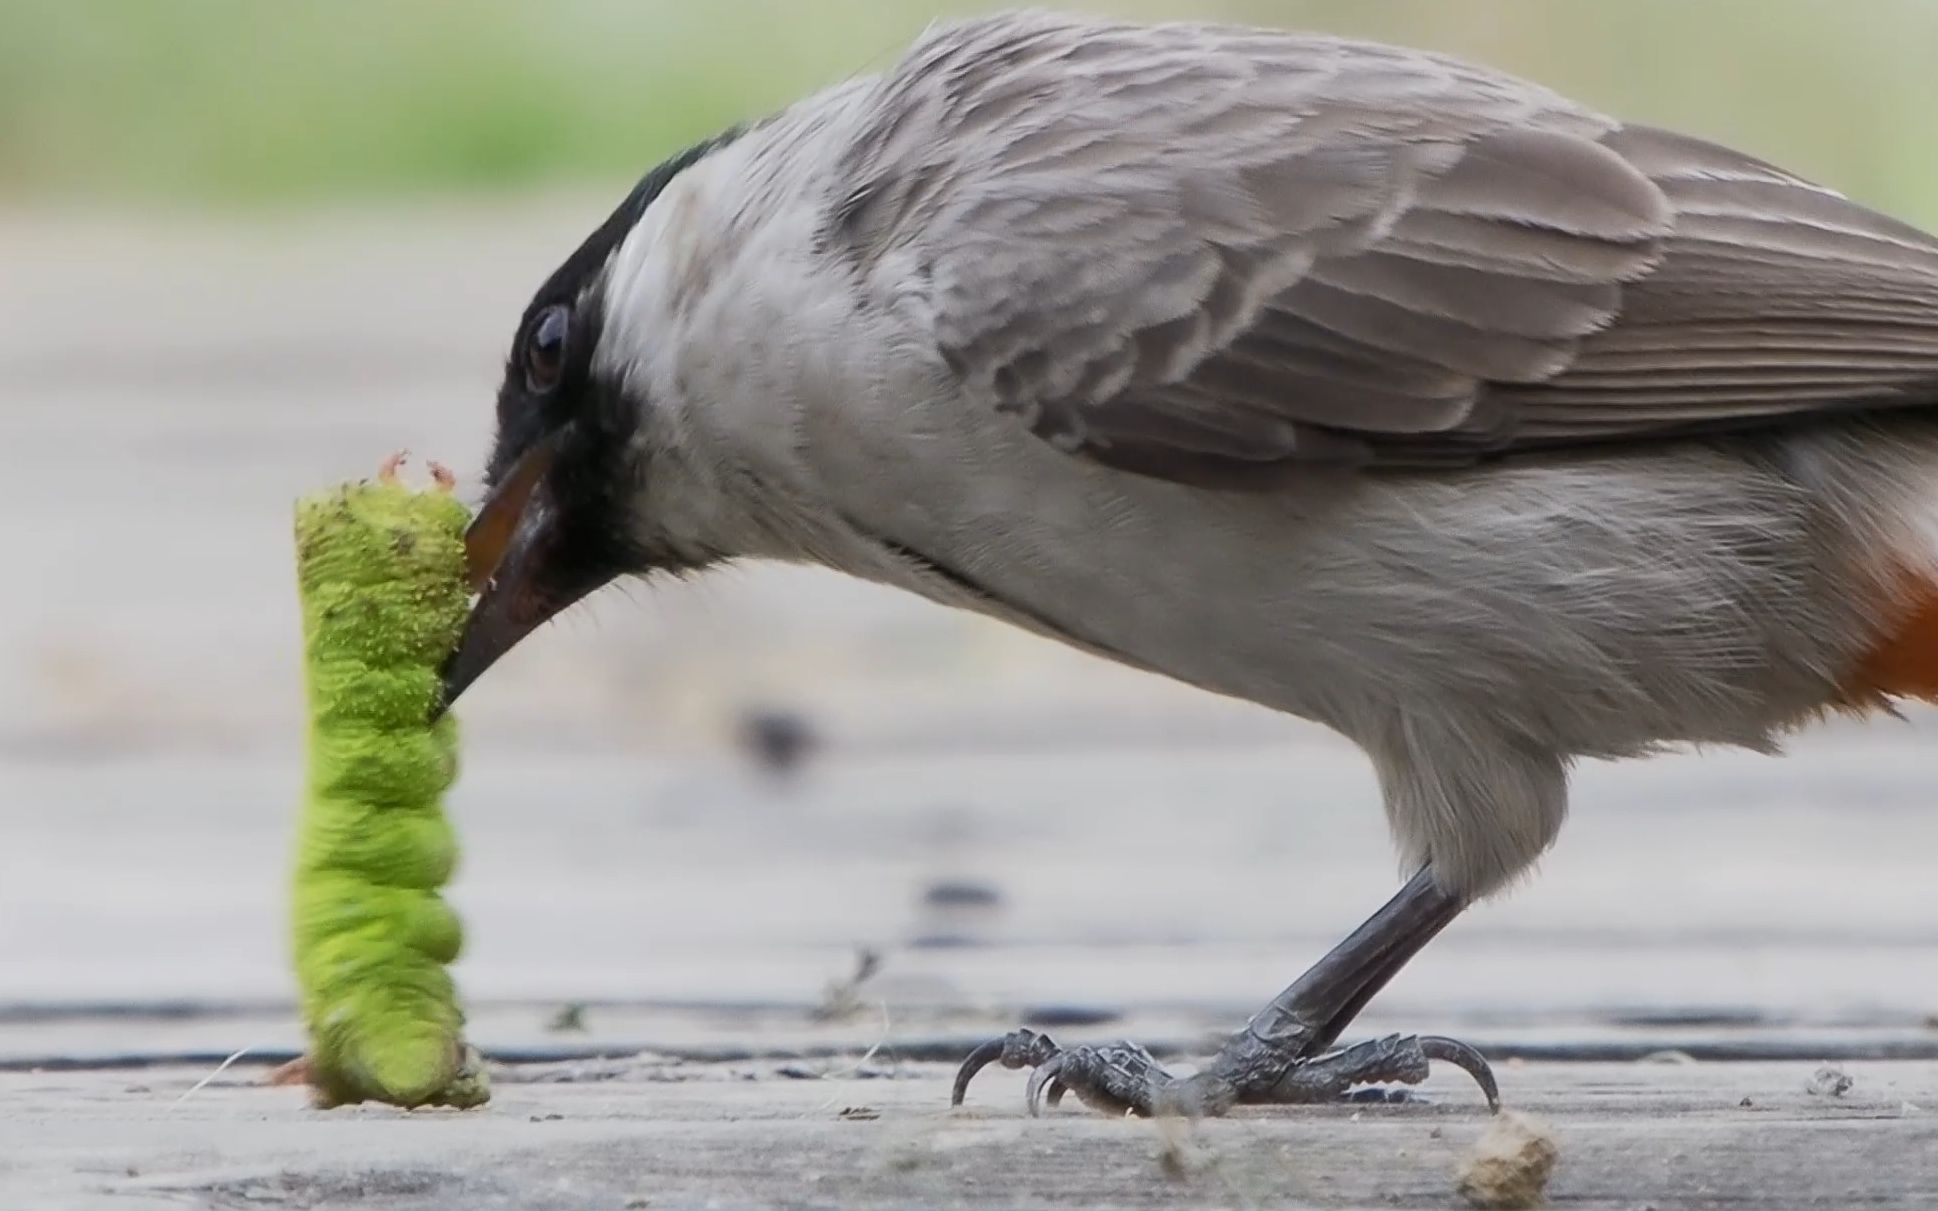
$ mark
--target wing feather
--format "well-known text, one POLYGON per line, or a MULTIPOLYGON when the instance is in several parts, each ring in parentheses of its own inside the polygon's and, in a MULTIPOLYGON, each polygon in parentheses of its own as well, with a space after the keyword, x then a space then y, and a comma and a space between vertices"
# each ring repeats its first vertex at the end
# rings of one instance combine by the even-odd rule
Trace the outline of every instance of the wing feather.
POLYGON ((937 348, 972 397, 1019 416, 1058 447, 1130 470, 1198 483, 1269 463, 1456 464, 1526 447, 1738 427, 1854 407, 1938 403, 1938 241, 1769 164, 1684 135, 1619 124, 1536 86, 1436 56, 1341 40, 1204 26, 1140 27, 1025 13, 944 28, 881 81, 839 177, 857 184, 832 210, 830 241, 876 289, 905 294, 907 265, 920 265, 937 348))

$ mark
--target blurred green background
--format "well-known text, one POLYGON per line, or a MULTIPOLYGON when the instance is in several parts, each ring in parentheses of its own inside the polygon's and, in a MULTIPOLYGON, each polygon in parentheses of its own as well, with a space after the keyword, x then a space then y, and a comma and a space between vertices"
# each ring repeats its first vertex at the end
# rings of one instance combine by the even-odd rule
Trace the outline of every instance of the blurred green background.
MULTIPOLYGON (((934 17, 1001 6, 910 0, 0 0, 0 197, 199 205, 273 203, 625 179, 682 143, 883 61, 934 17)), ((1199 16, 1324 29, 1452 50, 1528 75, 1625 117, 1678 125, 1776 159, 1913 219, 1938 222, 1938 5, 1926 0, 1332 0, 1122 0, 1068 5, 1145 17, 1199 16)))

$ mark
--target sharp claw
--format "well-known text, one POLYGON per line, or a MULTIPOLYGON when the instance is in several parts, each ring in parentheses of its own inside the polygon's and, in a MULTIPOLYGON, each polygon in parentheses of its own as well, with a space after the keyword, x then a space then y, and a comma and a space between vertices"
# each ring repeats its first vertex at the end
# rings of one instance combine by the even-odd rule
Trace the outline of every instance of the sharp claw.
POLYGON ((1471 1046, 1457 1040, 1441 1036, 1421 1036, 1418 1041, 1421 1052, 1431 1060, 1439 1060, 1451 1063, 1462 1069, 1475 1079, 1489 1104, 1490 1112, 1498 1112, 1500 1108, 1498 1085, 1490 1066, 1484 1056, 1471 1046))
POLYGON ((959 1106, 963 1103, 970 1082, 979 1071, 988 1065, 1001 1059, 1005 1050, 1006 1042, 1005 1038, 997 1038, 979 1045, 968 1055, 958 1070, 952 1091, 951 1106, 959 1106))
POLYGON ((1055 1082, 1060 1085, 1056 1078, 1063 1068, 1067 1058, 1066 1054, 1058 1054, 1032 1071, 1026 1087, 1026 1103, 1030 1117, 1040 1116, 1039 1101, 1045 1083, 1055 1082))
POLYGON ((1139 1114, 1163 1113, 1168 1105, 1193 1115, 1219 1114, 1240 1100, 1291 1104, 1339 1099, 1366 1100, 1371 1093, 1348 1094, 1350 1087, 1381 1081, 1418 1082, 1426 1078, 1431 1060, 1451 1063, 1468 1073, 1480 1087, 1492 1112, 1500 1111, 1498 1083, 1485 1057, 1470 1045, 1442 1036, 1387 1036, 1315 1057, 1298 1059, 1263 1083, 1238 1084, 1215 1068, 1177 1082, 1145 1051, 1129 1042, 1065 1052, 1048 1036, 1023 1028, 977 1046, 958 1067, 950 1105, 960 1106, 975 1075, 990 1064, 1032 1069, 1024 1090, 1028 1115, 1040 1118, 1045 1101, 1052 1110, 1073 1090, 1093 1108, 1139 1114))

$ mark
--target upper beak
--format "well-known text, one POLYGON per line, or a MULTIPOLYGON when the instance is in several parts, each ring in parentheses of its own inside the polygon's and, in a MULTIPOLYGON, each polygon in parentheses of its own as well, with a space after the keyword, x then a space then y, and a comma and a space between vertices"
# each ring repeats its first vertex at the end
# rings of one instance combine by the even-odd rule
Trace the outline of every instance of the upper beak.
POLYGON ((548 565, 552 562, 559 532, 555 503, 544 485, 555 454, 550 439, 535 444, 519 458, 485 502, 466 532, 467 568, 472 587, 479 595, 465 626, 458 647, 443 668, 442 708, 448 708, 462 692, 523 638, 583 594, 559 595, 549 588, 548 565))

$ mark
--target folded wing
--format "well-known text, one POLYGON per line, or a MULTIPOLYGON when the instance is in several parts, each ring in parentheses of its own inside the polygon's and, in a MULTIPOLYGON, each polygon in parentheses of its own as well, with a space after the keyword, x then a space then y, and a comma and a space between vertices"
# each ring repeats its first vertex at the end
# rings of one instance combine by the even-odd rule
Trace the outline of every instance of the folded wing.
POLYGON ((1613 122, 1536 87, 1435 56, 1343 41, 1200 27, 1109 27, 1027 16, 941 32, 880 84, 867 128, 851 149, 830 239, 879 291, 922 289, 937 348, 970 391, 1063 449, 1118 467, 1190 482, 1239 482, 1258 470, 1316 462, 1374 465, 1454 465, 1518 449, 1751 426, 1828 410, 1938 401, 1938 242, 1769 165, 1699 140, 1613 122))

